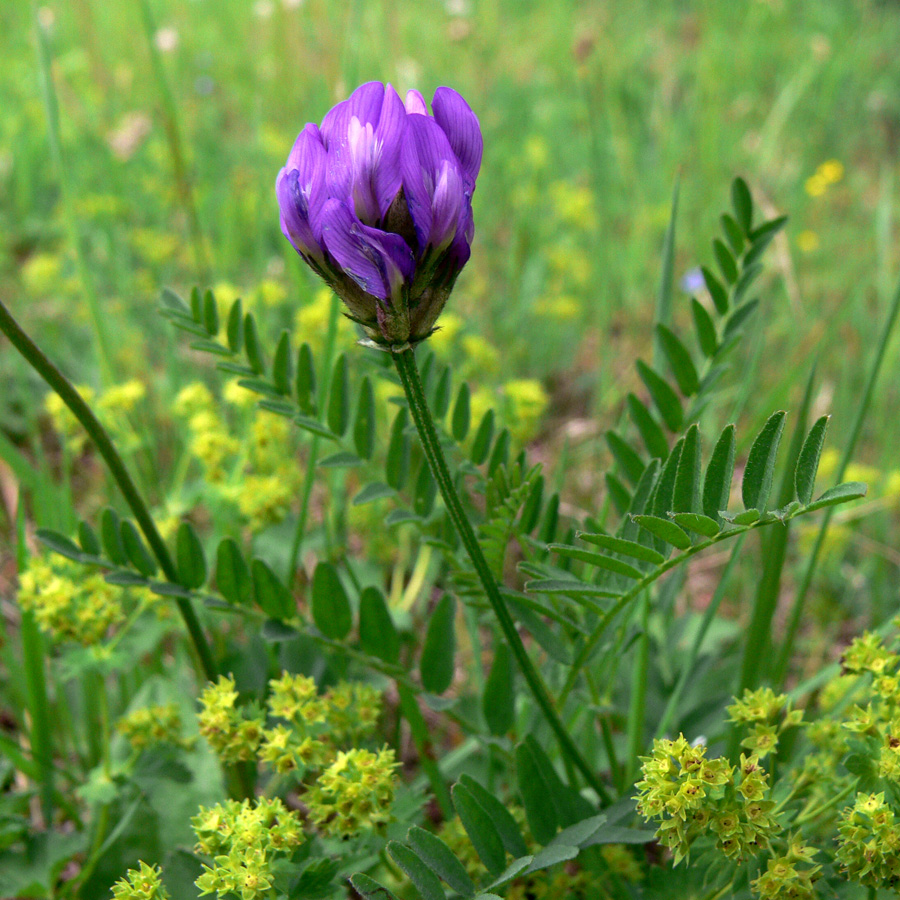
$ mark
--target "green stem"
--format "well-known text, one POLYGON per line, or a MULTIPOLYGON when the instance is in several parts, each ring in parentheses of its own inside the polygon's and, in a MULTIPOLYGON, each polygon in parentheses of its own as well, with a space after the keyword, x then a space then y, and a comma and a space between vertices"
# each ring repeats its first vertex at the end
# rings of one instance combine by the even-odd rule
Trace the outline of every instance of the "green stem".
POLYGON ((812 809, 808 809, 796 817, 792 826, 799 826, 809 821, 817 819, 821 814, 837 805, 859 787, 857 782, 853 781, 836 794, 832 795, 827 801, 812 809))
POLYGON ((208 267, 207 254, 194 196, 186 164, 177 107, 165 73, 160 52, 156 44, 156 26, 148 0, 138 0, 151 60, 151 64, 159 93, 162 107, 164 129, 166 133, 175 181, 179 199, 187 216, 196 268, 200 277, 205 277, 208 267))
MULTIPOLYGON (((94 442, 136 519, 167 580, 178 585, 179 581, 174 563, 144 501, 107 432, 79 393, 55 365, 20 327, 5 305, 0 301, 0 329, 24 358, 60 397, 94 442)), ((192 605, 184 598, 176 597, 175 601, 195 647, 205 678, 214 682, 218 674, 209 646, 192 605)))
POLYGON ((649 592, 645 595, 640 614, 640 633, 634 658, 631 682, 631 693, 627 725, 627 746, 625 780, 626 785, 633 783, 638 764, 638 758, 643 748, 643 739, 646 713, 647 681, 649 666, 649 637, 648 630, 650 606, 649 592))
MULTIPOLYGON (((900 284, 898 284, 875 353, 862 397, 859 403, 850 436, 835 476, 836 483, 840 482, 857 444, 871 402, 878 376, 886 354, 887 347, 900 311, 900 284)), ((802 619, 805 603, 834 509, 830 507, 826 510, 792 608, 784 642, 778 655, 772 681, 777 685, 782 683, 788 667, 797 633, 802 619)))
MULTIPOLYGON (((307 524, 312 492, 315 481, 316 469, 321 438, 314 434, 310 442, 307 469, 305 476, 300 509, 292 542, 287 577, 287 581, 290 586, 294 582, 307 524)), ((330 381, 339 320, 340 300, 333 294, 331 301, 319 393, 317 403, 320 417, 325 415, 325 408, 330 388, 330 381)))
MULTIPOLYGON (((53 736, 51 726, 51 710, 47 690, 45 664, 45 645, 32 611, 23 611, 20 626, 23 668, 25 677, 27 704, 31 719, 29 741, 32 758, 36 764, 41 788, 41 807, 45 825, 48 829, 52 826, 54 806, 54 793, 53 736)), ((18 571, 23 572, 27 565, 24 504, 20 498, 16 515, 17 541, 16 553, 18 571)))
POLYGON ((428 727, 415 696, 411 690, 398 682, 398 692, 401 711, 410 726, 410 731, 419 756, 419 761, 432 789, 433 794, 446 820, 452 818, 454 813, 449 789, 436 761, 433 757, 428 727))
POLYGON ((437 432, 424 395, 413 349, 407 345, 393 350, 393 357, 427 461, 439 487, 449 515, 476 572, 506 640, 521 670, 529 689, 560 744, 561 749, 603 801, 608 803, 611 799, 607 791, 584 758, 563 724, 547 688, 530 659, 468 519, 448 468, 437 432))
POLYGON ((60 136, 58 103, 52 76, 51 53, 45 29, 39 21, 37 4, 33 3, 42 98, 47 124, 50 153, 58 179, 66 226, 74 252, 78 276, 87 305, 92 328, 96 338, 102 380, 109 382, 113 380, 113 372, 111 343, 106 329, 104 315, 100 308, 90 266, 86 257, 82 234, 70 200, 68 174, 60 136))
POLYGON ((657 727, 655 735, 657 739, 663 737, 670 726, 676 710, 688 681, 693 673, 703 641, 725 595, 732 571, 735 567, 747 535, 741 535, 734 546, 727 564, 719 579, 718 585, 711 601, 704 612, 703 618, 687 659, 657 727))

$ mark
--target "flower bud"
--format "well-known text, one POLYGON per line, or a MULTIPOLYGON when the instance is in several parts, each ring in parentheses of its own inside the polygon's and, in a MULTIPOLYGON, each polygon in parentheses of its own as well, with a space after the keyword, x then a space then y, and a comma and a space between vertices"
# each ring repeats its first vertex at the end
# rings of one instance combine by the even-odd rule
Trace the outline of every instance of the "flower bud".
POLYGON ((404 103, 392 86, 370 81, 328 112, 320 127, 311 122, 304 127, 275 183, 283 233, 308 265, 343 299, 350 318, 362 325, 371 340, 387 347, 415 343, 429 336, 459 274, 468 259, 474 230, 471 201, 484 147, 478 120, 462 96, 445 86, 435 91, 431 115, 421 94, 410 90, 404 103))

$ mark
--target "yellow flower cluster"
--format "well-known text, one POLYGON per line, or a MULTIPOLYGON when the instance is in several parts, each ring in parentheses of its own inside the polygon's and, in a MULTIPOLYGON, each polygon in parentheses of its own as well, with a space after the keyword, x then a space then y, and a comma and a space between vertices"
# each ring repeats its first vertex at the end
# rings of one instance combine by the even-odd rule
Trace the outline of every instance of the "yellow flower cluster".
POLYGON ((346 838, 365 828, 386 824, 389 819, 394 792, 396 761, 393 749, 383 748, 376 753, 366 749, 355 749, 339 752, 333 762, 322 771, 311 788, 304 795, 304 802, 309 810, 310 819, 323 833, 346 838))
MULTIPOLYGON (((107 584, 100 575, 74 563, 55 557, 51 560, 34 557, 19 577, 18 602, 22 609, 33 613, 39 628, 57 642, 73 641, 88 647, 98 643, 125 617, 122 601, 125 593, 124 589, 107 584)), ((149 593, 142 590, 141 595, 149 593)))
POLYGON ((59 254, 42 252, 31 255, 24 263, 21 268, 21 277, 26 290, 32 297, 40 297, 47 294, 59 285, 62 272, 63 260, 59 254))
POLYGON ((523 444, 534 437, 549 403, 549 396, 541 383, 534 379, 519 379, 506 382, 501 389, 508 408, 505 417, 508 422, 512 436, 518 443, 523 444))
POLYGON ((158 743, 169 743, 189 750, 193 745, 193 739, 181 737, 182 723, 179 709, 177 703, 171 702, 136 709, 122 717, 116 724, 116 728, 128 741, 134 750, 139 751, 158 743))
POLYGON ((201 808, 200 813, 191 820, 197 839, 195 851, 213 858, 213 865, 204 865, 203 872, 195 883, 203 895, 214 893, 219 897, 239 897, 243 900, 260 900, 271 895, 278 859, 289 854, 305 840, 300 819, 295 811, 287 809, 281 800, 262 798, 254 802, 231 800, 211 808, 201 808))
POLYGON ((148 265, 155 266, 170 262, 174 259, 184 260, 182 241, 178 235, 171 232, 148 228, 129 228, 128 233, 128 240, 136 254, 148 265))
MULTIPOLYGON (((188 385, 179 392, 174 405, 175 413, 186 420, 190 434, 189 451, 202 465, 207 482, 216 487, 223 498, 236 503, 241 514, 255 530, 282 521, 288 513, 293 499, 299 489, 302 473, 291 455, 292 430, 288 420, 264 410, 256 410, 242 441, 232 434, 223 418, 217 413, 212 395, 204 384, 198 382, 188 385), (241 473, 241 477, 232 483, 228 480, 241 473)), ((226 400, 241 408, 254 404, 257 396, 234 381, 226 384, 224 395, 226 400)))
POLYGON ((775 695, 771 688, 765 687, 754 691, 746 690, 743 696, 727 708, 730 721, 753 728, 751 733, 743 739, 741 745, 762 758, 775 751, 778 743, 778 736, 787 728, 802 725, 803 709, 792 710, 790 701, 785 694, 775 695))
POLYGON ((235 762, 253 759, 262 739, 264 719, 262 711, 251 706, 241 707, 237 705, 238 694, 234 680, 225 676, 220 676, 217 683, 206 688, 200 698, 202 708, 198 716, 200 734, 207 740, 214 751, 223 762, 235 762))
POLYGON ((900 824, 892 808, 886 801, 884 793, 857 793, 853 807, 844 810, 839 828, 840 842, 836 857, 844 872, 851 878, 872 889, 872 896, 880 887, 895 891, 900 879, 900 824))
MULTIPOLYGON (((844 471, 840 481, 859 481, 868 485, 866 508, 880 507, 900 511, 900 469, 882 469, 874 465, 861 463, 850 463, 844 471)), ((835 557, 847 549, 854 536, 854 528, 852 522, 859 514, 859 508, 850 521, 842 521, 840 516, 829 525, 822 548, 823 555, 835 557)), ((835 482, 841 453, 833 448, 826 448, 822 454, 817 476, 817 483, 820 487, 835 482)), ((818 534, 819 524, 799 524, 800 550, 809 554, 818 534)))
MULTIPOLYGON (((87 436, 79 422, 74 417, 58 394, 51 392, 46 395, 44 402, 44 408, 50 417, 54 430, 60 435, 70 452, 75 456, 81 455, 87 443, 87 436)), ((77 385, 76 389, 88 405, 92 405, 96 397, 95 391, 88 385, 77 385)))
POLYGON ((239 705, 234 679, 222 677, 201 694, 200 731, 223 762, 258 759, 283 776, 292 776, 299 784, 309 777, 303 796, 312 820, 324 833, 345 836, 387 821, 393 797, 394 767, 393 751, 382 750, 377 753, 357 748, 342 751, 341 746, 368 738, 372 734, 381 711, 381 694, 369 684, 341 682, 321 695, 313 679, 305 676, 287 673, 269 682, 268 715, 279 721, 267 728, 265 714, 256 704, 239 705))
POLYGON ((170 895, 161 881, 161 872, 156 866, 152 867, 140 860, 138 869, 129 869, 124 877, 120 879, 113 885, 112 890, 114 900, 170 900, 170 895))
MULTIPOLYGON (((315 353, 320 353, 324 346, 333 299, 333 292, 328 288, 320 288, 314 295, 312 301, 299 308, 294 318, 294 337, 296 346, 307 342, 315 353)), ((338 319, 337 334, 337 345, 343 346, 353 341, 356 335, 353 323, 341 314, 338 319)))
MULTIPOLYGON (((80 385, 76 388, 115 440, 122 445, 134 444, 137 438, 127 417, 146 396, 146 385, 140 380, 132 379, 120 384, 111 386, 98 395, 90 386, 80 385)), ((78 457, 83 451, 87 442, 87 436, 82 427, 56 392, 45 395, 44 407, 51 419, 54 429, 61 437, 72 454, 78 457)))
POLYGON ((759 763, 758 755, 741 755, 737 768, 723 757, 707 760, 705 745, 692 746, 681 734, 676 740, 654 740, 651 757, 642 757, 642 780, 638 782, 637 810, 646 819, 660 819, 656 839, 672 851, 675 865, 686 858, 695 842, 700 838, 714 836, 716 848, 729 859, 740 859, 768 848, 772 837, 779 829, 773 814, 775 803, 769 797, 768 775, 759 763))

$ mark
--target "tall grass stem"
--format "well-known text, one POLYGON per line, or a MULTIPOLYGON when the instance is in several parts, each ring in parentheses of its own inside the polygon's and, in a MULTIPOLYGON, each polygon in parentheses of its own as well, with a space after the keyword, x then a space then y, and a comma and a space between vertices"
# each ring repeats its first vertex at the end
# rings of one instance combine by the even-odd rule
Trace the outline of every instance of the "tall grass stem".
POLYGON ((79 279, 96 341, 101 377, 107 384, 114 380, 114 369, 111 343, 84 244, 84 238, 72 205, 68 167, 60 136, 59 117, 59 108, 52 71, 52 55, 45 27, 41 24, 36 2, 33 7, 42 100, 47 124, 49 149, 59 185, 65 223, 74 254, 79 279))
POLYGON ((208 255, 183 147, 182 130, 177 106, 165 72, 159 47, 156 42, 157 29, 150 6, 149 0, 137 0, 147 40, 153 74, 160 100, 163 120, 179 202, 187 219, 195 264, 199 278, 205 278, 209 270, 208 255))
MULTIPOLYGON (((43 639, 32 612, 23 610, 20 626, 22 650, 22 660, 25 679, 26 693, 31 722, 29 738, 32 758, 36 764, 40 787, 41 809, 46 828, 51 826, 54 808, 54 787, 53 744, 50 705, 47 690, 45 666, 46 658, 43 639)), ((20 573, 26 568, 28 558, 25 540, 24 504, 20 496, 17 513, 17 568, 20 573)))
MULTIPOLYGON (((840 482, 856 448, 874 393, 875 387, 900 310, 900 283, 898 281, 879 340, 872 359, 870 371, 859 403, 851 432, 835 474, 836 483, 840 482)), ((824 514, 813 549, 810 555, 790 613, 784 641, 776 659, 772 677, 774 685, 781 685, 785 678, 804 611, 806 599, 814 576, 834 508, 830 506, 824 514)))

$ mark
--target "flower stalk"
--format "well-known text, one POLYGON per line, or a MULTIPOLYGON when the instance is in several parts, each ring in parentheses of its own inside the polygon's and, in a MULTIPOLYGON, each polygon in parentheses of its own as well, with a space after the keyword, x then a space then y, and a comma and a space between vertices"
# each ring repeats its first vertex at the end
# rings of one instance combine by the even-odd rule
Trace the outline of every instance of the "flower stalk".
POLYGON ((546 685, 530 659, 481 548, 452 479, 424 393, 413 349, 408 345, 392 348, 392 356, 403 386, 410 410, 427 462, 440 490, 450 517, 480 581, 505 638, 533 697, 558 741, 562 753, 580 772, 588 784, 606 804, 612 801, 610 796, 575 744, 562 722, 546 685))
MULTIPOLYGON (((167 580, 178 584, 178 575, 174 563, 143 498, 135 484, 111 438, 88 405, 71 383, 23 330, 4 304, 0 301, 0 330, 32 367, 60 397, 94 442, 121 491, 167 580)), ((214 681, 218 674, 210 648, 191 603, 184 598, 176 597, 175 601, 195 648, 203 674, 207 680, 214 681)))

